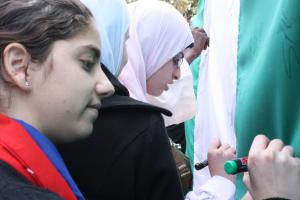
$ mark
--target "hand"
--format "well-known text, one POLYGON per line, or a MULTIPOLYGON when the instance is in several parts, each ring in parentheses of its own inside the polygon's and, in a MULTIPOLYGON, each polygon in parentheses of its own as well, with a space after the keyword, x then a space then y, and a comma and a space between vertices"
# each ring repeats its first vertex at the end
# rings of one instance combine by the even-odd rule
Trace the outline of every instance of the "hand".
POLYGON ((193 63, 191 62, 200 55, 203 49, 205 50, 209 45, 209 38, 206 33, 204 29, 200 28, 194 28, 192 31, 193 36, 194 40, 194 46, 191 48, 189 48, 184 51, 185 57, 189 64, 193 63))
POLYGON ((289 146, 284 146, 283 142, 279 139, 275 139, 271 141, 263 135, 259 135, 255 137, 255 138, 250 149, 248 157, 248 173, 244 173, 244 182, 248 189, 253 199, 264 199, 274 197, 278 197, 290 199, 300 199, 300 192, 299 188, 300 184, 300 159, 292 157, 293 153, 293 148, 289 146))
POLYGON ((219 139, 215 138, 212 142, 209 148, 208 153, 208 158, 209 168, 211 176, 221 176, 228 179, 234 183, 235 177, 236 176, 227 174, 224 170, 224 163, 228 160, 234 159, 236 157, 235 153, 236 153, 235 149, 229 146, 231 145, 228 144, 222 145, 219 139))
POLYGON ((194 47, 192 48, 197 55, 201 55, 200 54, 204 48, 204 51, 209 45, 209 38, 206 33, 204 29, 202 28, 195 28, 192 30, 192 34, 194 39, 194 47))

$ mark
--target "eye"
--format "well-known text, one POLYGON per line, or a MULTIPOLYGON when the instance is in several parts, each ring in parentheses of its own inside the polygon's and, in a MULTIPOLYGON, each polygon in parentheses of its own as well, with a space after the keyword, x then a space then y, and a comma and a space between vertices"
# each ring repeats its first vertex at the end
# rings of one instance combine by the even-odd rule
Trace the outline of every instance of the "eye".
POLYGON ((95 65, 95 62, 88 60, 81 60, 82 66, 84 69, 85 70, 89 72, 92 71, 95 65))
POLYGON ((174 64, 178 67, 180 67, 181 63, 182 64, 184 56, 183 52, 180 52, 172 58, 174 64))

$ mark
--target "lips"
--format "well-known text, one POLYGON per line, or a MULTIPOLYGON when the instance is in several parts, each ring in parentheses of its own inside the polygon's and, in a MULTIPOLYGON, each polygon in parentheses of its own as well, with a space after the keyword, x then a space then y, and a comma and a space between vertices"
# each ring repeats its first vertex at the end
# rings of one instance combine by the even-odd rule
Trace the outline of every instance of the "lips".
POLYGON ((97 110, 101 108, 101 103, 97 103, 95 104, 91 104, 87 106, 90 108, 97 109, 97 110))

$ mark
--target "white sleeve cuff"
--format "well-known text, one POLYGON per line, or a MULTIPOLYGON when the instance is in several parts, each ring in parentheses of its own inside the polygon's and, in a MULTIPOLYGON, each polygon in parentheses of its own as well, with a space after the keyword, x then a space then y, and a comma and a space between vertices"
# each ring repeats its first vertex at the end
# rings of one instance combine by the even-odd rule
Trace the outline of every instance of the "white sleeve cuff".
POLYGON ((186 200, 229 200, 233 199, 235 191, 235 185, 229 180, 223 177, 219 176, 214 176, 198 189, 195 190, 188 193, 186 197, 186 200))

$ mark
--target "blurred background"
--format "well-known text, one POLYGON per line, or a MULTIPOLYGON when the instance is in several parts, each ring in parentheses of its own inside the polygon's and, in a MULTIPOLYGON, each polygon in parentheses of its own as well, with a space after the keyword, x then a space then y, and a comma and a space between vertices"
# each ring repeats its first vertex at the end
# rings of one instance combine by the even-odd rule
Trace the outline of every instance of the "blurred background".
MULTIPOLYGON (((171 4, 178 10, 179 10, 188 21, 190 24, 191 17, 196 14, 196 12, 198 0, 160 0, 167 2, 171 4)), ((128 3, 136 1, 137 0, 126 0, 127 2, 128 3)))

